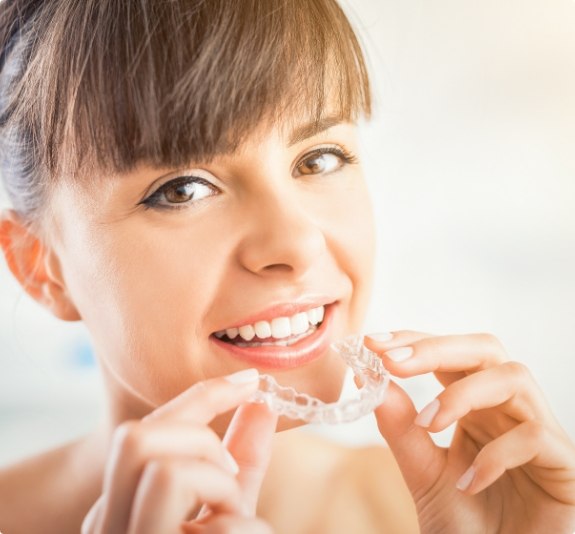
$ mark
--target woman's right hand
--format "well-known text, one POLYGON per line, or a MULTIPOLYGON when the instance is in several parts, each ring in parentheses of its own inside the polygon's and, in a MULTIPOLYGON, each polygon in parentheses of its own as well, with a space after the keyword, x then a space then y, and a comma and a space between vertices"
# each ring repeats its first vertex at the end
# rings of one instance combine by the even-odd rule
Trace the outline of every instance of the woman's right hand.
POLYGON ((82 534, 218 533, 232 532, 236 533, 267 534, 272 531, 267 524, 254 516, 258 495, 271 453, 271 440, 278 419, 263 404, 244 403, 257 388, 258 383, 256 370, 246 370, 227 377, 216 378, 198 383, 141 420, 124 422, 115 432, 105 472, 102 493, 83 522, 82 534), (238 407, 222 441, 208 425, 216 416, 238 407), (190 515, 202 507, 198 517, 190 519, 190 515))

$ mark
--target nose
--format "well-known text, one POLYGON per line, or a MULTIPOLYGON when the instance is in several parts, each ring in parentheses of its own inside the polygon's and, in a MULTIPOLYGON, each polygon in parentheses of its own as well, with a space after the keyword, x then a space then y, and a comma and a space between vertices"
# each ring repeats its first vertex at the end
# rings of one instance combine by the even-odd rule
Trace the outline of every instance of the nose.
POLYGON ((241 265, 246 269, 261 276, 285 276, 296 278, 306 273, 314 263, 318 261, 326 251, 326 242, 324 234, 315 217, 310 204, 305 203, 294 191, 288 192, 284 189, 281 194, 277 191, 258 196, 247 210, 250 214, 244 214, 244 236, 240 243, 238 254, 241 265))

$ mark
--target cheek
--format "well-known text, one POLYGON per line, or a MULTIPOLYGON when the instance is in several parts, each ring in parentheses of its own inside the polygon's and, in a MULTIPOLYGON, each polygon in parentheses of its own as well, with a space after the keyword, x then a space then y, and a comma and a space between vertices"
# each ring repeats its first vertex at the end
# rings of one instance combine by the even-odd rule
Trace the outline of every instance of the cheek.
POLYGON ((143 233, 137 220, 106 229, 88 227, 77 233, 74 246, 67 249, 75 251, 66 258, 70 289, 84 321, 91 333, 99 356, 110 371, 125 385, 154 404, 162 402, 207 375, 214 374, 196 355, 202 351, 199 345, 209 335, 201 329, 220 272, 224 267, 227 258, 213 246, 214 237, 203 232, 191 233, 182 229, 167 232, 161 228, 147 228, 143 233))
MULTIPOLYGON (((350 255, 358 256, 358 260, 366 260, 373 259, 375 247, 375 225, 370 195, 361 170, 349 171, 347 175, 341 179, 334 177, 335 185, 328 182, 321 188, 313 192, 306 204, 309 213, 315 213, 319 224, 332 241, 350 251, 350 255)), ((368 271, 371 267, 371 261, 358 261, 368 271)))
POLYGON ((339 216, 333 218, 333 230, 332 235, 333 247, 339 260, 340 268, 347 273, 351 281, 353 289, 352 296, 350 300, 350 330, 355 333, 361 330, 364 318, 368 307, 372 289, 374 270, 376 247, 375 225, 370 197, 364 182, 361 180, 358 185, 348 191, 339 202, 338 210, 339 216))
POLYGON ((362 189, 350 211, 348 219, 349 223, 349 232, 347 236, 350 249, 354 251, 354 261, 358 275, 367 283, 371 281, 375 257, 376 246, 375 229, 375 222, 373 214, 371 202, 368 194, 367 189, 362 189))

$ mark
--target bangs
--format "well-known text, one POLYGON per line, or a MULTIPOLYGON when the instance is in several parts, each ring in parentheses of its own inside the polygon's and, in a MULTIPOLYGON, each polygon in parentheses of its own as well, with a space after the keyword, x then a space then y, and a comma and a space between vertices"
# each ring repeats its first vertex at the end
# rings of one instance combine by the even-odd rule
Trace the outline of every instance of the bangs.
POLYGON ((36 51, 22 80, 21 107, 45 144, 39 148, 41 160, 52 176, 64 169, 74 175, 85 163, 107 172, 126 172, 142 161, 158 167, 178 167, 193 161, 209 161, 212 157, 232 151, 260 124, 283 124, 291 118, 319 121, 326 113, 349 122, 371 114, 369 79, 359 43, 341 8, 331 0, 147 0, 136 1, 100 0, 68 0, 64 2, 46 2, 34 22, 37 37, 33 45, 36 51))

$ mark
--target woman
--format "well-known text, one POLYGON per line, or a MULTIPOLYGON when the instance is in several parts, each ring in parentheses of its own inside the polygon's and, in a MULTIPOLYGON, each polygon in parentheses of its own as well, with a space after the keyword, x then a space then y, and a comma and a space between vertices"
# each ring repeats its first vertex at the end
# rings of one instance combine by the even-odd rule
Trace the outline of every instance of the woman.
POLYGON ((4 532, 248 532, 571 532, 575 526, 575 451, 525 368, 509 361, 501 344, 490 335, 438 336, 410 331, 367 336, 365 344, 380 355, 393 376, 405 377, 434 372, 446 389, 418 414, 401 387, 392 384, 385 402, 375 410, 378 427, 390 446, 353 452, 284 430, 294 424, 280 419, 264 406, 246 402, 256 389, 259 370, 274 375, 279 381, 326 400, 336 399, 345 369, 326 352, 331 341, 360 330, 370 293, 374 244, 369 202, 357 154, 356 122, 370 114, 369 84, 361 51, 343 13, 333 1, 209 1, 20 0, 1 4, 2 59, 1 90, 3 177, 14 209, 2 215, 0 237, 8 266, 28 293, 62 320, 86 322, 110 397, 107 422, 89 436, 0 472, 0 529, 4 532), (429 435, 458 421, 450 449, 436 448, 429 435))

